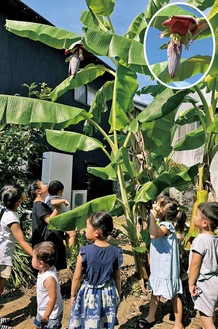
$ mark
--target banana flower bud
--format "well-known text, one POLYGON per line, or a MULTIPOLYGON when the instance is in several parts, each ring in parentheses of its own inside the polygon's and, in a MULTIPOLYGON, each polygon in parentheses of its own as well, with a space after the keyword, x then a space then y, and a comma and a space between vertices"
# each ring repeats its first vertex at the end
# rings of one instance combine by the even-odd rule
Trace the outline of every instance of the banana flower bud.
POLYGON ((79 53, 81 52, 80 51, 78 47, 75 52, 70 56, 69 67, 68 74, 72 76, 74 78, 75 78, 78 71, 80 65, 80 61, 83 59, 83 55, 79 53))
POLYGON ((168 65, 168 71, 170 75, 171 78, 174 78, 175 76, 180 62, 182 50, 182 45, 180 44, 178 44, 171 42, 168 45, 167 49, 168 65))
POLYGON ((191 42, 193 42, 193 36, 197 35, 204 29, 208 27, 208 26, 205 22, 201 23, 201 20, 188 15, 175 15, 165 21, 164 21, 162 25, 167 27, 167 29, 163 31, 160 35, 161 39, 164 36, 169 36, 171 40, 170 41, 167 48, 168 66, 168 70, 171 78, 174 78, 175 76, 180 62, 182 50, 182 44, 184 44, 187 51, 191 42))
POLYGON ((88 58, 91 60, 95 59, 94 58, 94 55, 92 54, 84 48, 81 41, 76 41, 78 42, 73 43, 69 48, 65 50, 65 55, 72 54, 64 61, 69 62, 69 65, 68 74, 72 76, 75 78, 77 73, 79 69, 80 63, 84 58, 88 58))

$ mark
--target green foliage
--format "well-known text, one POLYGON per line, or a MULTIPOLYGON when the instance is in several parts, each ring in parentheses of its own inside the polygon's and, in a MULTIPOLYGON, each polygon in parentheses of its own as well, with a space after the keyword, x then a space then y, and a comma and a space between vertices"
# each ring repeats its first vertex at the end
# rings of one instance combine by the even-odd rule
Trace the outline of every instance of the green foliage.
POLYGON ((67 250, 67 267, 70 268, 73 273, 74 273, 76 265, 77 259, 79 252, 80 247, 88 244, 88 242, 85 235, 85 232, 79 232, 78 230, 76 237, 76 243, 75 247, 68 247, 67 250))
POLYGON ((17 183, 24 186, 27 181, 27 177, 29 173, 29 165, 35 163, 33 164, 38 164, 41 159, 41 154, 42 146, 38 140, 43 136, 43 133, 37 129, 24 126, 8 124, 0 129, 0 186, 17 183))
MULTIPOLYGON (((147 25, 156 12, 164 6, 169 1, 157 0, 150 0, 145 11, 137 16, 123 37, 115 34, 110 14, 116 9, 114 0, 109 0, 107 4, 101 1, 87 0, 87 5, 90 10, 82 14, 82 22, 84 26, 81 42, 84 49, 96 55, 107 56, 115 66, 114 70, 106 68, 102 65, 88 65, 79 71, 74 79, 70 76, 53 89, 47 99, 51 96, 53 102, 12 96, 0 95, 0 119, 3 124, 14 123, 25 125, 30 123, 32 127, 47 129, 46 134, 47 139, 51 145, 63 151, 73 152, 77 150, 88 151, 98 148, 108 157, 108 165, 104 168, 95 167, 88 170, 97 176, 118 182, 120 193, 116 196, 108 196, 113 199, 106 203, 107 197, 97 200, 94 208, 90 207, 90 203, 85 204, 79 209, 58 216, 51 221, 51 225, 59 229, 67 230, 84 227, 85 219, 93 209, 106 208, 110 211, 121 208, 127 221, 123 226, 130 239, 138 270, 141 265, 140 252, 136 252, 141 248, 136 226, 136 219, 141 205, 153 200, 162 192, 171 187, 176 187, 182 190, 186 184, 190 184, 198 174, 197 165, 187 168, 177 167, 169 165, 173 150, 173 142, 176 130, 180 124, 184 124, 185 115, 175 123, 175 119, 178 108, 183 102, 189 103, 196 108, 187 114, 188 122, 201 122, 203 132, 198 130, 187 136, 176 147, 180 149, 190 149, 190 140, 194 148, 205 143, 204 159, 209 166, 217 148, 218 141, 214 133, 217 97, 215 92, 217 88, 216 74, 217 70, 216 66, 212 66, 210 73, 201 84, 191 89, 181 90, 175 90, 161 86, 156 86, 142 89, 140 94, 149 92, 154 95, 154 101, 138 113, 135 113, 133 99, 138 87, 137 73, 142 73, 152 78, 145 59, 143 42, 147 25), (112 81, 100 89, 89 111, 60 104, 54 102, 67 91, 93 81, 106 72, 110 73, 112 81), (63 131, 68 126, 84 122, 84 131, 90 135, 63 131), (101 114, 106 108, 109 113, 109 132, 102 129, 101 114), (195 102, 189 95, 196 91, 200 97, 204 111, 195 107, 195 102), (208 91, 212 91, 212 102, 210 107, 201 91, 206 86, 208 91), (100 142, 92 137, 93 131, 98 131, 104 139, 100 142)), ((77 35, 54 27, 33 23, 6 21, 6 29, 22 37, 26 37, 59 49, 68 49, 71 44, 81 39, 77 35)), ((216 0, 209 15, 214 31, 218 31, 215 22, 218 16, 216 0)), ((198 65, 189 62, 185 71, 188 76, 200 69, 198 65)), ((199 0, 198 7, 208 7, 205 2, 199 0)), ((140 275, 147 277, 140 269, 140 275)))

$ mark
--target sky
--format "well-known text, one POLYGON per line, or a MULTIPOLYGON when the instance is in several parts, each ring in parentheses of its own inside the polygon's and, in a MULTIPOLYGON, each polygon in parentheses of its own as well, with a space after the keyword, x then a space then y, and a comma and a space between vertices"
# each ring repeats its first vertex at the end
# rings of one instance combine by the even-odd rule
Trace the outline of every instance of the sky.
MULTIPOLYGON (((57 27, 60 28, 65 29, 78 34, 81 35, 82 31, 82 25, 80 22, 80 17, 82 10, 88 10, 85 0, 22 0, 23 4, 24 3, 57 27)), ((115 7, 113 12, 111 16, 111 20, 115 30, 115 33, 121 36, 125 34, 134 18, 145 10, 148 2, 148 0, 115 0, 115 7)), ((146 85, 156 83, 151 81, 148 76, 144 76, 140 74, 138 76, 139 87, 141 88, 146 85)), ((135 98, 140 101, 147 103, 151 102, 152 98, 146 95, 143 95, 135 98)), ((102 58, 105 62, 113 67, 112 61, 111 63, 109 59, 102 58)), ((169 3, 173 3, 178 1, 173 0, 169 3)), ((186 3, 186 1, 180 1, 180 3, 186 3)))

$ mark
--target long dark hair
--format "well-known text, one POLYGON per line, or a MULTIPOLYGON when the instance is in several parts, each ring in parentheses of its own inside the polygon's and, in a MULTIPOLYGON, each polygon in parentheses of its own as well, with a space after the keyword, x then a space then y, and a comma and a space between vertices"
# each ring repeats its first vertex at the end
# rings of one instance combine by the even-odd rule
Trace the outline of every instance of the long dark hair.
POLYGON ((31 202, 33 202, 35 200, 36 196, 36 190, 39 189, 39 185, 38 185, 40 181, 38 178, 37 180, 35 180, 31 183, 29 185, 27 189, 27 192, 31 202))

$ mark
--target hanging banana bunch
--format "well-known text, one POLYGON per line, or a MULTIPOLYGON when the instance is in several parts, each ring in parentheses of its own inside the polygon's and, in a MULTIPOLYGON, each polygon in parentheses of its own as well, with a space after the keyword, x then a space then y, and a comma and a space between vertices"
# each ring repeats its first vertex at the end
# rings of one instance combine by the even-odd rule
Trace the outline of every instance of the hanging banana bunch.
POLYGON ((166 45, 162 45, 161 49, 167 48, 168 66, 168 71, 171 78, 175 77, 177 70, 179 66, 182 52, 182 45, 184 45, 186 50, 188 50, 191 43, 193 43, 196 36, 203 31, 208 28, 208 24, 205 18, 195 18, 191 16, 187 15, 175 15, 163 22, 163 26, 167 27, 167 29, 160 33, 160 39, 166 36, 170 36, 170 42, 166 45))

